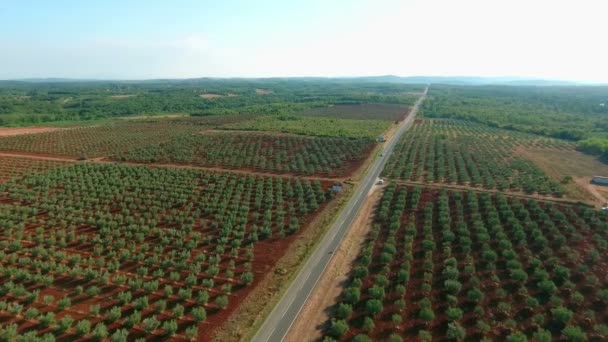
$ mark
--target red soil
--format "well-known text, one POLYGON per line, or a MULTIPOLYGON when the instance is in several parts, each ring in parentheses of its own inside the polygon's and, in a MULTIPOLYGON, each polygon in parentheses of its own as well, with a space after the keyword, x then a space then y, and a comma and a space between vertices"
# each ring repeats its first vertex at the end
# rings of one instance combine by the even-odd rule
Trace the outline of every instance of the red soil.
POLYGON ((32 134, 48 132, 62 130, 62 128, 55 127, 34 126, 30 127, 0 127, 0 137, 11 136, 25 134, 32 134))

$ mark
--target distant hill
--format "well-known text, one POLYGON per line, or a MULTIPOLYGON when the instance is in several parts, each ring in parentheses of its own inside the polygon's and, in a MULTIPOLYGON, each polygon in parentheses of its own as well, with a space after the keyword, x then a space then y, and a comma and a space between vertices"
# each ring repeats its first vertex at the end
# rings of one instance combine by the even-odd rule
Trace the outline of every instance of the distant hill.
POLYGON ((213 78, 207 77, 183 79, 158 79, 136 80, 115 80, 93 79, 47 78, 33 78, 13 80, 0 80, 0 86, 34 83, 39 84, 74 83, 144 83, 185 84, 192 85, 209 82, 227 82, 234 81, 249 82, 299 81, 310 82, 351 82, 376 83, 430 84, 431 83, 439 84, 462 85, 501 85, 524 86, 564 86, 587 85, 601 85, 598 83, 556 80, 515 77, 488 77, 466 76, 406 76, 384 75, 382 76, 342 77, 285 77, 263 78, 213 78))
POLYGON ((408 83, 415 84, 423 84, 432 83, 460 85, 502 85, 525 86, 561 86, 584 85, 588 85, 592 83, 575 82, 573 81, 554 80, 527 78, 509 77, 487 77, 465 76, 413 76, 403 77, 392 75, 376 76, 349 78, 344 79, 358 80, 368 82, 408 83))

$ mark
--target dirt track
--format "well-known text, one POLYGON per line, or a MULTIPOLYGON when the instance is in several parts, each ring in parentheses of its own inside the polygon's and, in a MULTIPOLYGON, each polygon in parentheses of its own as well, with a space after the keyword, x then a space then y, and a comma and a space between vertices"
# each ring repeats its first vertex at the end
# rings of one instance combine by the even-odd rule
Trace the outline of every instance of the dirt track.
MULTIPOLYGON (((117 164, 135 166, 162 167, 167 167, 181 169, 191 169, 212 171, 237 173, 242 174, 264 176, 291 177, 296 177, 304 179, 326 181, 341 182, 344 180, 340 178, 326 178, 320 177, 298 176, 282 173, 260 172, 247 170, 233 169, 217 167, 209 167, 181 164, 145 163, 123 162, 114 161, 105 159, 105 157, 100 157, 98 158, 91 158, 81 162, 95 163, 100 164, 117 164)), ((0 156, 24 158, 29 159, 74 162, 78 161, 76 157, 49 155, 34 154, 17 152, 0 152, 0 156)))
POLYGON ((27 134, 32 134, 48 132, 62 130, 62 128, 54 127, 36 126, 31 127, 0 127, 0 137, 12 136, 16 135, 27 134))

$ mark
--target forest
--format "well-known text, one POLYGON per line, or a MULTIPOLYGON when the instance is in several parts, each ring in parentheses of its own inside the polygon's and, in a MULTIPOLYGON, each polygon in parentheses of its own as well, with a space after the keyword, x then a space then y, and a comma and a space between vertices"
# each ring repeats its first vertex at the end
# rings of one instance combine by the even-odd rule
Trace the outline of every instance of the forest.
POLYGON ((434 118, 450 118, 474 121, 495 127, 526 132, 575 141, 581 141, 579 148, 584 151, 597 154, 606 152, 608 125, 604 118, 608 113, 608 87, 602 86, 589 87, 581 86, 537 87, 489 86, 448 86, 434 85, 431 90, 429 100, 425 104, 423 112, 425 117, 434 118))
POLYGON ((408 105, 415 101, 416 95, 410 93, 421 91, 423 86, 385 83, 372 83, 326 79, 193 79, 188 80, 122 81, 92 81, 42 82, 0 81, 0 126, 36 124, 58 121, 72 121, 147 114, 182 113, 200 116, 219 114, 288 114, 315 107, 324 107, 335 104, 387 103, 408 105))

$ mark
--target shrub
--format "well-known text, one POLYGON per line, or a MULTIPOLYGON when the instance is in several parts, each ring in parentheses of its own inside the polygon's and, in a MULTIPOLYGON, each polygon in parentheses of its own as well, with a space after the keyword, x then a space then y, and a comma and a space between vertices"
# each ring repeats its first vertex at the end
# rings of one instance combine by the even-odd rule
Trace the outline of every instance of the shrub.
POLYGON ((365 304, 365 311, 371 316, 373 316, 383 311, 383 306, 381 301, 376 299, 369 299, 365 304))
POLYGON ((228 303, 228 297, 225 295, 221 295, 216 298, 215 302, 219 307, 223 309, 227 307, 228 303))
POLYGON ((206 320, 207 315, 206 311, 204 307, 197 307, 191 310, 191 313, 193 317, 197 322, 201 322, 206 320))
POLYGON ((164 321, 162 325, 163 330, 165 331, 165 335, 169 336, 173 336, 177 332, 178 328, 177 322, 175 320, 172 320, 168 321, 164 321))
POLYGON ((160 325, 161 324, 156 318, 156 316, 150 316, 152 317, 145 318, 143 321, 143 328, 146 333, 150 334, 156 330, 160 325))
POLYGON ((330 327, 328 332, 330 336, 337 338, 344 336, 349 329, 348 323, 344 320, 332 320, 330 327))
POLYGON ((102 323, 98 323, 93 330, 92 335, 93 340, 97 341, 101 341, 106 338, 107 338, 108 334, 108 331, 106 325, 102 323))
POLYGON ((36 318, 39 314, 39 312, 36 308, 32 307, 31 307, 25 312, 24 317, 27 319, 32 319, 36 318))
POLYGON ((385 293, 384 288, 376 285, 373 286, 368 289, 368 291, 369 295, 374 299, 382 300, 385 296, 385 293))
POLYGON ((448 328, 446 334, 447 337, 451 339, 462 340, 466 337, 466 329, 456 322, 452 322, 448 324, 448 328))
POLYGON ((182 305, 178 304, 173 308, 173 317, 177 319, 183 317, 184 313, 184 308, 182 305))
POLYGON ((389 342, 403 342, 403 338, 397 334, 396 333, 392 333, 389 337, 389 342))
POLYGON ((513 332, 515 333, 511 333, 507 338, 507 341, 510 342, 526 342, 528 341, 527 337, 524 333, 520 332, 513 332))
POLYGON ((89 333, 91 329, 91 322, 85 319, 84 320, 80 320, 76 325, 76 334, 79 336, 83 336, 89 333))
POLYGON ((349 319, 353 312, 352 305, 344 303, 340 303, 337 307, 336 310, 336 314, 337 318, 342 319, 349 319))
POLYGON ((71 316, 67 315, 60 319, 57 325, 57 328, 58 332, 63 333, 67 331, 72 325, 74 321, 71 316))
POLYGON ((435 315, 431 307, 426 307, 425 305, 420 311, 418 317, 419 315, 419 318, 425 321, 429 322, 435 319, 435 315))
POLYGON ((351 340, 354 342, 372 342, 372 340, 368 335, 362 334, 358 334, 351 340))
POLYGON ((538 329, 533 335, 534 340, 538 342, 551 342, 552 340, 552 335, 550 331, 540 328, 538 328, 538 329))
POLYGON ((367 316, 365 317, 364 317, 361 328, 365 331, 370 332, 375 328, 375 324, 373 319, 371 317, 367 316))
POLYGON ((111 335, 110 340, 112 342, 126 342, 128 339, 129 333, 127 329, 118 329, 111 335))
POLYGON ((587 341, 587 337, 586 333, 579 327, 577 326, 567 325, 562 331, 562 335, 570 341, 575 342, 582 342, 587 341))
POLYGON ((241 281, 245 284, 248 285, 252 283, 254 279, 254 276, 252 272, 246 271, 248 272, 244 272, 240 277, 241 281))
POLYGON ((476 288, 472 288, 474 289, 470 289, 467 293, 467 298, 472 301, 476 303, 479 303, 482 299, 483 301, 484 296, 483 292, 476 288))
POLYGON ((458 281, 449 279, 444 281, 444 286, 447 292, 453 295, 455 295, 459 293, 462 287, 462 284, 458 281))
POLYGON ((357 287, 349 287, 344 291, 343 296, 345 302, 352 305, 352 304, 356 304, 360 299, 360 289, 357 287))
POLYGON ((71 301, 69 297, 65 296, 58 300, 57 305, 59 309, 63 310, 70 306, 71 305, 71 301))
POLYGON ((197 325, 193 325, 186 328, 185 333, 186 337, 190 340, 195 340, 198 335, 198 327, 197 325))
POLYGON ((418 337, 421 341, 426 342, 431 342, 433 338, 431 332, 430 332, 426 330, 420 330, 418 333, 418 337))
POLYGON ((446 310, 446 314, 448 318, 448 320, 453 321, 459 320, 461 319, 463 315, 463 311, 459 308, 455 308, 451 307, 446 310))
POLYGON ((55 323, 55 314, 52 312, 48 312, 45 314, 43 314, 38 317, 38 321, 39 321, 42 327, 48 327, 55 323))
POLYGON ((557 288, 553 281, 547 280, 543 280, 537 283, 537 284, 540 290, 548 294, 553 294, 557 289, 557 288))
POLYGON ((122 313, 121 308, 118 306, 113 306, 108 313, 107 317, 108 321, 112 323, 119 319, 121 317, 122 313))
POLYGON ((562 306, 560 306, 550 310, 552 314, 552 315, 555 320, 560 323, 564 324, 568 323, 573 316, 573 312, 566 308, 562 306))

